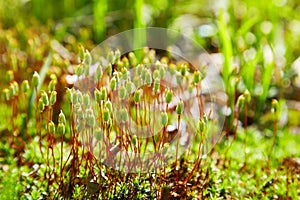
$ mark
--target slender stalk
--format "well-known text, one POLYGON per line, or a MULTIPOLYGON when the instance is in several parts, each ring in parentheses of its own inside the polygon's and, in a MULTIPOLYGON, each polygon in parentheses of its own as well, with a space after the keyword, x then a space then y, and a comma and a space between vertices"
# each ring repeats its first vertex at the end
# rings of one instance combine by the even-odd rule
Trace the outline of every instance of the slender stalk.
POLYGON ((57 180, 56 167, 56 161, 54 153, 54 149, 53 144, 54 146, 54 140, 52 135, 51 138, 51 147, 52 155, 53 163, 53 167, 52 174, 54 174, 54 180, 57 180))
POLYGON ((175 167, 176 169, 175 168, 176 172, 176 182, 178 185, 179 177, 179 169, 177 169, 178 159, 178 151, 180 136, 180 122, 181 116, 179 113, 178 118, 178 131, 177 135, 178 133, 178 138, 176 142, 177 142, 176 145, 176 163, 175 167))
POLYGON ((61 186, 65 185, 63 183, 63 145, 64 137, 65 136, 61 135, 61 150, 60 154, 61 152, 60 161, 60 180, 61 186))
POLYGON ((12 129, 13 133, 12 138, 12 144, 16 143, 14 142, 15 138, 14 134, 15 132, 15 128, 16 130, 15 126, 14 113, 15 113, 14 98, 11 100, 11 104, 12 106, 11 107, 12 111, 11 109, 12 114, 11 115, 12 129))
POLYGON ((188 181, 191 177, 192 175, 200 164, 201 164, 202 158, 199 156, 202 155, 203 139, 203 132, 199 133, 201 134, 201 141, 199 145, 198 153, 196 161, 191 171, 187 177, 184 182, 185 182, 186 186, 187 186, 188 181))
MULTIPOLYGON (((164 125, 163 130, 162 139, 161 137, 159 148, 162 148, 164 144, 164 141, 167 141, 166 129, 166 125, 165 127, 164 125)), ((166 104, 166 107, 165 110, 166 108, 165 112, 168 113, 168 104, 166 104)))
POLYGON ((48 180, 47 191, 50 184, 51 176, 50 164, 50 160, 49 155, 50 151, 49 150, 51 145, 50 141, 51 143, 50 138, 50 132, 48 128, 47 127, 48 132, 47 130, 47 138, 48 144, 47 151, 46 156, 47 154, 46 163, 46 167, 47 165, 46 170, 45 176, 47 174, 48 174, 48 178, 47 178, 48 180))
POLYGON ((226 156, 228 152, 236 138, 238 127, 238 120, 239 122, 238 118, 239 120, 240 107, 238 107, 238 110, 236 114, 236 124, 234 132, 233 138, 230 144, 226 150, 224 154, 225 156, 225 160, 226 158, 226 156))
MULTIPOLYGON (((136 105, 136 137, 138 134, 138 130, 139 132, 138 125, 139 122, 138 118, 139 114, 138 112, 139 108, 139 104, 138 103, 134 104, 136 105)), ((138 155, 136 155, 138 151, 138 149, 137 149, 138 147, 137 148, 135 144, 134 146, 134 173, 136 176, 136 156, 138 155)))
POLYGON ((40 123, 39 132, 39 145, 40 151, 42 158, 43 160, 44 158, 44 157, 42 149, 42 124, 43 120, 42 122, 43 116, 42 118, 43 113, 41 111, 40 114, 40 121, 39 125, 40 123))
MULTIPOLYGON (((47 145, 48 143, 46 150, 46 167, 47 165, 45 176, 48 172, 48 187, 50 184, 51 177, 50 166, 49 155, 50 151, 49 150, 51 146, 51 139, 49 127, 48 122, 47 125, 47 145)), ((48 115, 49 119, 48 118, 49 123, 51 119, 50 118, 50 110, 51 106, 50 106, 46 115, 48 115)))
POLYGON ((202 119, 204 113, 203 110, 203 101, 202 96, 203 95, 199 94, 199 89, 202 87, 197 84, 196 87, 196 92, 198 103, 198 107, 200 115, 200 119, 202 119))
POLYGON ((270 151, 268 157, 270 161, 271 155, 272 153, 276 143, 277 132, 277 128, 278 122, 276 115, 276 112, 274 112, 274 116, 273 131, 273 139, 270 151))
POLYGON ((248 132, 248 102, 245 102, 245 109, 244 124, 244 132, 245 134, 243 144, 244 142, 244 148, 245 150, 244 155, 245 153, 244 157, 245 155, 245 165, 247 162, 247 156, 246 147, 246 143, 248 132))
MULTIPOLYGON (((39 113, 38 108, 38 90, 36 86, 35 88, 35 92, 36 96, 35 99, 36 97, 35 108, 35 117, 36 131, 36 135, 38 134, 39 130, 38 123, 39 125, 39 115, 38 111, 39 113)), ((40 136, 39 141, 41 154, 42 154, 41 145, 41 138, 40 136)))
POLYGON ((106 165, 110 164, 108 163, 110 158, 110 145, 109 132, 108 127, 106 121, 105 123, 105 133, 103 134, 106 134, 106 140, 105 138, 106 142, 105 141, 106 145, 106 157, 107 155, 106 161, 106 165))
POLYGON ((233 140, 237 139, 236 138, 238 128, 239 116, 240 112, 240 108, 239 106, 236 114, 236 126, 235 127, 233 140))
MULTIPOLYGON (((145 107, 145 103, 140 103, 143 105, 139 105, 139 107, 143 108, 144 112, 144 117, 141 112, 139 115, 139 122, 140 120, 141 129, 144 129, 143 128, 143 123, 144 125, 143 119, 143 117, 145 121, 145 111, 146 113, 145 107)), ((138 158, 140 162, 141 165, 141 144, 142 140, 139 140, 137 139, 137 150, 138 158)), ((137 137, 138 139, 139 134, 137 131, 137 137)), ((143 130, 141 130, 141 135, 142 133, 143 130)))

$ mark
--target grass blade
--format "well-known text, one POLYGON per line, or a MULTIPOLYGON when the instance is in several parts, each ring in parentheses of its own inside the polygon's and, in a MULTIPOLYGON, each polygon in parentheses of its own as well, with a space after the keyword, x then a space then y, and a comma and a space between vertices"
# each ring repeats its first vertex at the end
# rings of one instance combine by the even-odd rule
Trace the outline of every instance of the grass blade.
POLYGON ((93 20, 94 18, 93 27, 95 36, 95 41, 98 42, 102 41, 104 39, 106 30, 106 24, 105 17, 107 12, 108 6, 108 2, 105 0, 94 0, 93 5, 93 20))

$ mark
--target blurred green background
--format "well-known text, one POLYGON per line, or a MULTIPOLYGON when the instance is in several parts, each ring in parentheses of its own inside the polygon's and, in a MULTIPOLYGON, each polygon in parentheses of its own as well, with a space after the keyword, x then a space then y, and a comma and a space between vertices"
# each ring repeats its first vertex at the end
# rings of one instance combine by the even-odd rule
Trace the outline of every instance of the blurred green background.
POLYGON ((251 46, 257 49, 263 43, 267 42, 272 44, 279 58, 285 56, 284 64, 291 64, 296 55, 299 55, 299 45, 293 44, 299 44, 300 28, 300 2, 296 0, 273 0, 269 1, 247 0, 242 1, 236 0, 201 0, 195 1, 187 0, 130 0, 126 1, 112 0, 65 0, 61 1, 49 0, 0 0, 0 24, 3 29, 7 29, 20 26, 47 25, 58 41, 63 41, 70 33, 80 40, 84 41, 91 38, 95 43, 99 43, 109 36, 133 28, 149 26, 171 28, 192 36, 205 47, 208 51, 217 52, 220 47, 220 41, 218 37, 218 26, 217 22, 220 12, 224 11, 229 33, 233 47, 233 54, 236 55, 251 46))
POLYGON ((85 37, 92 38, 95 43, 100 42, 108 36, 133 28, 148 26, 156 26, 160 27, 171 28, 193 36, 199 40, 206 40, 206 42, 200 41, 203 45, 210 46, 209 50, 217 51, 219 44, 217 36, 218 30, 216 21, 222 9, 225 13, 228 27, 233 45, 238 50, 245 48, 249 45, 256 47, 260 44, 261 40, 266 40, 276 45, 282 45, 281 55, 284 50, 288 58, 292 54, 299 54, 299 45, 291 45, 299 43, 300 25, 300 18, 299 14, 300 3, 296 0, 282 0, 262 1, 244 0, 246 1, 230 0, 203 0, 193 1, 189 0, 185 1, 181 0, 130 0, 126 1, 112 0, 65 0, 61 1, 49 0, 0 0, 0 19, 2 28, 6 29, 17 26, 22 23, 25 26, 30 26, 36 24, 47 25, 57 37, 57 39, 63 39, 63 35, 67 33, 77 36, 82 36, 86 33, 85 37), (88 34, 84 31, 91 32, 94 34, 88 34))
MULTIPOLYGON (((196 41, 210 53, 220 53, 221 63, 224 67, 222 73, 228 94, 232 97, 234 92, 231 88, 231 74, 235 69, 241 78, 241 82, 236 90, 242 92, 247 89, 255 96, 257 96, 259 101, 258 105, 260 109, 264 106, 266 99, 275 97, 279 98, 283 97, 299 100, 299 91, 300 83, 299 79, 300 65, 297 59, 300 54, 300 2, 296 0, 273 0, 269 1, 249 0, 200 0, 196 1, 170 0, 131 0, 127 1, 111 0, 66 0, 62 1, 48 0, 0 0, 0 23, 1 31, 0 52, 9 54, 8 49, 12 51, 19 49, 27 52, 29 48, 33 49, 45 40, 46 44, 48 39, 43 36, 43 32, 72 52, 77 52, 78 43, 82 43, 86 48, 91 49, 102 41, 110 36, 129 29, 151 26, 169 28, 183 33, 196 41)), ((35 57, 39 58, 38 54, 45 55, 48 47, 35 49, 35 57)), ((0 63, 13 63, 2 57, 0 63)), ((22 56, 15 55, 20 61, 22 56)), ((26 58, 27 64, 31 64, 26 58)))

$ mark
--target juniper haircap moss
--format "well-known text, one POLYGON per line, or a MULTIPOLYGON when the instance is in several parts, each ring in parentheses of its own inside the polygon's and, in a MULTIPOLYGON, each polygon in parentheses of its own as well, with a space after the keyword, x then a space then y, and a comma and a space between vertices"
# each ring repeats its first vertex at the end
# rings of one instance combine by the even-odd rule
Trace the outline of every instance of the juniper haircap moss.
POLYGON ((10 94, 9 89, 5 88, 4 90, 3 88, 2 94, 3 92, 3 96, 6 101, 9 101, 10 97, 10 94))
POLYGON ((39 98, 38 104, 38 108, 41 113, 45 108, 45 105, 42 98, 43 97, 39 98))
POLYGON ((56 91, 52 91, 50 95, 50 105, 54 105, 56 103, 57 97, 57 92, 56 91))
POLYGON ((92 57, 89 51, 87 49, 84 54, 84 62, 85 64, 90 65, 92 62, 92 57))
POLYGON ((200 119, 199 122, 198 126, 200 127, 198 127, 200 132, 204 132, 206 127, 206 124, 204 120, 202 119, 200 119))
POLYGON ((121 111, 121 117, 122 121, 126 122, 128 119, 128 115, 127 110, 123 108, 121 111))
POLYGON ((110 117, 110 113, 108 109, 108 108, 105 107, 103 110, 103 118, 104 122, 108 122, 110 117))
POLYGON ((100 91, 101 95, 101 100, 106 100, 107 98, 107 92, 105 87, 101 87, 100 91))
POLYGON ((161 115, 161 122, 163 126, 166 126, 168 123, 168 114, 166 112, 162 112, 161 115))
POLYGON ((166 103, 168 104, 171 103, 173 96, 173 94, 171 90, 167 88, 166 87, 164 95, 166 103))
POLYGON ((198 84, 200 81, 201 76, 200 78, 200 73, 198 70, 194 72, 193 81, 195 84, 198 84))
POLYGON ((6 74, 6 75, 8 82, 12 82, 10 81, 14 80, 14 74, 12 70, 8 70, 6 74))
POLYGON ((103 75, 102 66, 99 64, 97 67, 95 75, 95 78, 98 82, 102 77, 103 75))
POLYGON ((63 135, 65 134, 65 124, 63 123, 59 123, 57 127, 57 132, 58 134, 63 135))
POLYGON ((121 86, 119 90, 119 95, 121 99, 124 99, 127 95, 126 88, 123 86, 121 86))
POLYGON ((182 100, 180 100, 177 105, 176 109, 176 113, 179 115, 183 113, 184 109, 184 104, 182 100))
POLYGON ((125 85, 127 93, 130 94, 132 90, 132 83, 129 81, 127 81, 125 85))
POLYGON ((14 88, 15 92, 15 96, 17 96, 19 92, 19 84, 15 81, 13 81, 12 84, 14 88))
POLYGON ((243 94, 239 96, 237 101, 237 105, 240 109, 241 108, 244 106, 245 102, 245 98, 243 94))
POLYGON ((115 77, 112 77, 111 81, 110 79, 110 87, 111 91, 112 91, 116 89, 117 81, 115 77))
POLYGON ((58 118, 58 122, 61 123, 65 124, 66 123, 66 119, 64 113, 62 111, 61 109, 61 111, 58 118))
POLYGON ((49 82, 48 89, 50 91, 54 91, 55 89, 56 83, 57 85, 57 80, 52 80, 49 82))
POLYGON ((246 103, 250 103, 251 99, 251 95, 249 91, 248 90, 247 88, 244 93, 244 95, 246 103))
POLYGON ((138 103, 140 101, 141 95, 141 89, 137 89, 134 94, 134 99, 135 103, 138 103))
POLYGON ((276 112, 277 110, 278 105, 278 101, 276 99, 272 99, 271 106, 271 110, 272 112, 276 112))
POLYGON ((40 79, 39 74, 35 71, 32 78, 32 83, 35 88, 38 86, 40 79))
POLYGON ((112 112, 112 108, 113 110, 112 103, 109 101, 111 100, 109 100, 105 102, 105 107, 108 109, 111 114, 112 112))
POLYGON ((24 93, 28 92, 30 88, 28 80, 24 80, 21 85, 21 89, 23 93, 24 93))
POLYGON ((16 91, 14 86, 12 85, 14 84, 10 84, 9 89, 9 91, 10 97, 14 97, 16 95, 16 91))
MULTIPOLYGON (((82 91, 76 90, 76 96, 74 93, 73 98, 76 98, 77 100, 76 104, 78 102, 82 103, 80 102, 83 102, 83 96, 81 92, 82 91), (77 97, 74 97, 75 96, 77 97)), ((72 103, 75 104, 75 101, 72 103)))
POLYGON ((89 106, 90 104, 90 98, 89 94, 84 94, 83 97, 83 103, 85 106, 89 106))
POLYGON ((83 65, 81 64, 79 64, 75 70, 75 73, 78 77, 82 75, 84 71, 83 69, 83 65))
POLYGON ((96 102, 100 103, 101 99, 101 95, 100 91, 96 88, 95 87, 94 93, 94 97, 96 101, 96 102))
POLYGON ((159 91, 160 87, 160 79, 158 78, 157 77, 154 81, 154 89, 157 93, 159 91))
POLYGON ((47 93, 43 90, 41 92, 41 97, 43 101, 43 102, 45 105, 46 106, 50 105, 49 104, 49 101, 47 93))
POLYGON ((50 121, 48 124, 49 133, 52 134, 56 133, 55 132, 55 123, 54 125, 53 121, 50 121))

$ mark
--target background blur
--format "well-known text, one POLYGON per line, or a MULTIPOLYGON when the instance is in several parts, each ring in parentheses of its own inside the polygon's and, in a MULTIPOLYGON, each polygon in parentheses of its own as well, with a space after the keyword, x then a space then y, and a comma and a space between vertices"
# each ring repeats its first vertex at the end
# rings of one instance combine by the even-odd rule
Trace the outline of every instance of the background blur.
POLYGON ((126 1, 110 0, 65 0, 61 1, 51 0, 0 0, 0 53, 4 53, 0 59, 0 64, 11 63, 5 58, 4 54, 9 49, 21 51, 15 55, 19 60, 25 59, 26 64, 39 64, 35 62, 30 63, 22 51, 28 51, 28 48, 35 49, 35 54, 47 51, 47 46, 42 50, 41 43, 49 41, 46 35, 51 35, 51 38, 57 41, 69 50, 76 53, 78 48, 78 43, 82 43, 86 48, 91 49, 106 38, 117 33, 130 29, 151 26, 169 28, 183 33, 191 37, 204 47, 210 53, 220 53, 221 58, 225 57, 225 65, 235 66, 243 74, 247 73, 243 80, 245 87, 241 87, 241 92, 246 87, 251 93, 256 91, 259 96, 262 90, 268 90, 275 86, 271 92, 266 92, 261 102, 269 96, 283 95, 293 99, 300 99, 296 93, 299 93, 300 81, 296 74, 300 74, 300 2, 296 0, 274 0, 270 1, 248 0, 241 1, 237 0, 201 0, 195 1, 187 0, 130 0, 126 1), (274 80, 269 80, 270 84, 254 84, 256 80, 251 80, 258 71, 266 70, 263 66, 269 61, 275 64, 272 68, 274 75, 274 80), (242 70, 244 69, 256 69, 254 70, 242 70))

